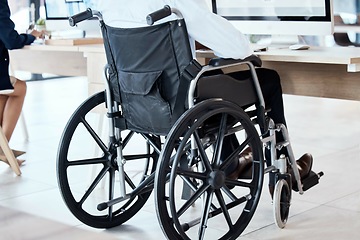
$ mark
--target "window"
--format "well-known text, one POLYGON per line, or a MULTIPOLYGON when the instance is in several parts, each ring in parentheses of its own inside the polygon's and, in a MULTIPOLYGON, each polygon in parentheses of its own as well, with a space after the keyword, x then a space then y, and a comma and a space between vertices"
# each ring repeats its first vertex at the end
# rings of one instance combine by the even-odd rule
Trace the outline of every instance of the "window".
POLYGON ((44 4, 44 0, 8 0, 8 3, 10 8, 11 14, 11 18, 14 22, 16 27, 16 30, 20 32, 24 32, 29 26, 31 20, 36 20, 41 17, 45 18, 44 14, 40 13, 45 11, 41 11, 41 9, 44 4), (30 6, 32 2, 34 7, 33 19, 31 19, 30 6))

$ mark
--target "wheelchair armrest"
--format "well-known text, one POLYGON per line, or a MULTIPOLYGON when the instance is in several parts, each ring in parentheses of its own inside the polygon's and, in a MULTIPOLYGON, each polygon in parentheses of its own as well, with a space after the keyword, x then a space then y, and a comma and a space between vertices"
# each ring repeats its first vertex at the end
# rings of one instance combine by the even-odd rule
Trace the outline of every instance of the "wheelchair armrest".
POLYGON ((259 67, 261 67, 262 63, 261 59, 258 56, 254 55, 250 55, 249 57, 242 59, 221 58, 214 58, 209 61, 209 65, 215 67, 219 67, 221 66, 233 64, 245 62, 251 62, 254 66, 259 67))

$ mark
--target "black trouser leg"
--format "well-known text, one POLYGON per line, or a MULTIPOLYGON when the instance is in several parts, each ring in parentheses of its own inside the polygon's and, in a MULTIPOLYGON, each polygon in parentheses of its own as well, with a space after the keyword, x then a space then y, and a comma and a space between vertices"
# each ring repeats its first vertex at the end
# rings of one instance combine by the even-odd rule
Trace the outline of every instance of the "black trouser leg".
MULTIPOLYGON (((221 159, 224 160, 237 148, 239 147, 239 144, 235 134, 231 134, 233 135, 225 136, 223 142, 223 146, 221 155, 221 159)), ((238 166, 239 162, 237 158, 235 158, 230 165, 226 168, 225 173, 227 175, 231 174, 238 166)))
MULTIPOLYGON (((262 92, 265 103, 265 108, 272 110, 267 114, 274 122, 276 124, 282 123, 286 126, 282 93, 280 78, 277 72, 273 70, 264 68, 257 68, 256 71, 259 82, 262 92)), ((239 71, 241 72, 230 73, 231 76, 242 81, 251 77, 251 71, 239 71)), ((271 159, 269 150, 265 149, 265 159, 267 160, 267 164, 271 166, 271 159)), ((275 183, 274 174, 269 174, 269 185, 273 186, 275 183)), ((283 141, 283 137, 281 133, 277 131, 276 136, 276 141, 278 142, 283 141)), ((282 154, 288 155, 285 147, 279 151, 277 151, 278 156, 282 154)))

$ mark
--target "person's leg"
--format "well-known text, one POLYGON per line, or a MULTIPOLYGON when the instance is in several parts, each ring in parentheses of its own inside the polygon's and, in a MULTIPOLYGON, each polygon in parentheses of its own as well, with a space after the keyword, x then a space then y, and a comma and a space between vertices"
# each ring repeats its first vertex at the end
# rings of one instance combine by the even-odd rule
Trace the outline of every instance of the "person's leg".
POLYGON ((8 96, 6 95, 1 95, 0 93, 0 123, 2 123, 4 109, 7 101, 8 100, 8 96))
MULTIPOLYGON (((4 134, 8 141, 10 141, 12 135, 18 120, 21 113, 24 100, 26 92, 26 83, 11 77, 11 80, 14 85, 14 91, 9 94, 0 94, 0 121, 4 134)), ((0 150, 0 160, 8 164, 9 164, 6 158, 1 149, 0 150)), ((13 150, 15 157, 17 157, 25 152, 13 150)), ((20 166, 25 160, 17 160, 20 166)))
MULTIPOLYGON (((282 93, 282 89, 281 85, 280 78, 277 72, 273 70, 262 68, 257 68, 257 74, 260 85, 265 103, 265 109, 271 109, 271 111, 267 113, 269 117, 273 120, 275 124, 282 124, 286 125, 282 93)), ((269 186, 270 192, 272 195, 275 182, 275 176, 273 173, 269 173, 269 186)), ((268 165, 271 165, 271 157, 269 149, 265 149, 265 158, 268 165)), ((283 137, 280 132, 276 132, 276 142, 279 142, 283 141, 283 137)), ((277 158, 280 154, 284 154, 288 156, 286 148, 282 148, 279 152, 277 149, 277 158)))
MULTIPOLYGON (((281 85, 280 78, 276 71, 270 69, 262 68, 257 68, 256 71, 258 79, 262 92, 265 103, 265 109, 272 109, 267 115, 273 120, 275 124, 281 123, 286 125, 283 102, 281 85)), ((241 80, 249 79, 251 76, 251 71, 242 71, 228 74, 236 79, 241 80)), ((265 159, 267 160, 267 164, 270 165, 271 163, 270 151, 265 148, 265 159)), ((269 174, 269 185, 274 186, 275 179, 273 174, 269 174)), ((277 132, 276 135, 277 142, 284 140, 281 134, 277 132)), ((278 154, 285 153, 286 155, 286 150, 284 147, 278 154)))
MULTIPOLYGON (((271 109, 268 115, 274 122, 276 124, 284 124, 286 127, 286 122, 285 117, 284 108, 280 78, 277 72, 273 70, 264 68, 257 68, 256 71, 259 82, 262 92, 265 103, 266 109, 271 109)), ((309 154, 304 154, 297 162, 298 167, 301 176, 305 176, 311 169, 312 163, 312 156, 309 154)), ((251 75, 250 71, 243 71, 229 74, 233 77, 240 80, 248 79, 251 75)), ((270 193, 275 183, 274 175, 270 173, 269 175, 269 179, 270 193)), ((265 159, 267 160, 267 164, 271 164, 270 150, 265 149, 265 159)), ((283 141, 283 137, 281 133, 277 131, 276 136, 276 141, 279 142, 283 141)), ((281 154, 288 155, 286 148, 283 148, 279 151, 277 151, 277 158, 281 154)))
POLYGON ((284 111, 283 94, 281 85, 280 78, 277 72, 273 70, 264 68, 259 68, 256 71, 262 92, 265 103, 267 109, 271 109, 268 115, 276 124, 279 123, 286 125, 286 123, 284 111))
POLYGON ((14 92, 10 94, 1 96, 0 105, 0 112, 2 113, 1 120, 1 125, 3 129, 5 135, 8 141, 10 141, 12 135, 18 120, 21 113, 26 93, 26 83, 23 81, 17 80, 14 84, 14 92))
MULTIPOLYGON (((220 159, 224 160, 234 151, 239 147, 239 144, 235 134, 232 134, 228 136, 225 136, 223 142, 223 146, 220 159)), ((235 158, 225 171, 226 175, 230 175, 238 166, 238 160, 236 159, 235 158)))
MULTIPOLYGON (((262 92, 265 103, 265 108, 271 110, 268 115, 274 122, 276 124, 282 123, 286 126, 285 114, 284 113, 283 95, 281 85, 280 78, 277 72, 273 70, 264 68, 257 68, 256 71, 259 82, 262 92)), ((247 79, 251 77, 250 71, 242 71, 238 72, 228 74, 238 80, 243 80, 247 79)), ((282 141, 282 135, 277 132, 277 141, 282 141)))

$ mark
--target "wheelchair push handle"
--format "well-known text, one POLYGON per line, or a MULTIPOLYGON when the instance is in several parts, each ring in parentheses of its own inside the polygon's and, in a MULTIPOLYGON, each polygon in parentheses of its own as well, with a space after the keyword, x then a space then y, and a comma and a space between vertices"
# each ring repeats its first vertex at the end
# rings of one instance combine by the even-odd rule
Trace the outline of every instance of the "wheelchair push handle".
POLYGON ((152 13, 147 16, 146 19, 148 25, 152 25, 157 21, 171 15, 172 13, 171 7, 169 5, 165 5, 164 8, 163 8, 152 13))
POLYGON ((93 12, 89 7, 86 11, 79 13, 68 18, 70 26, 74 27, 76 24, 85 20, 87 20, 93 17, 93 12))

